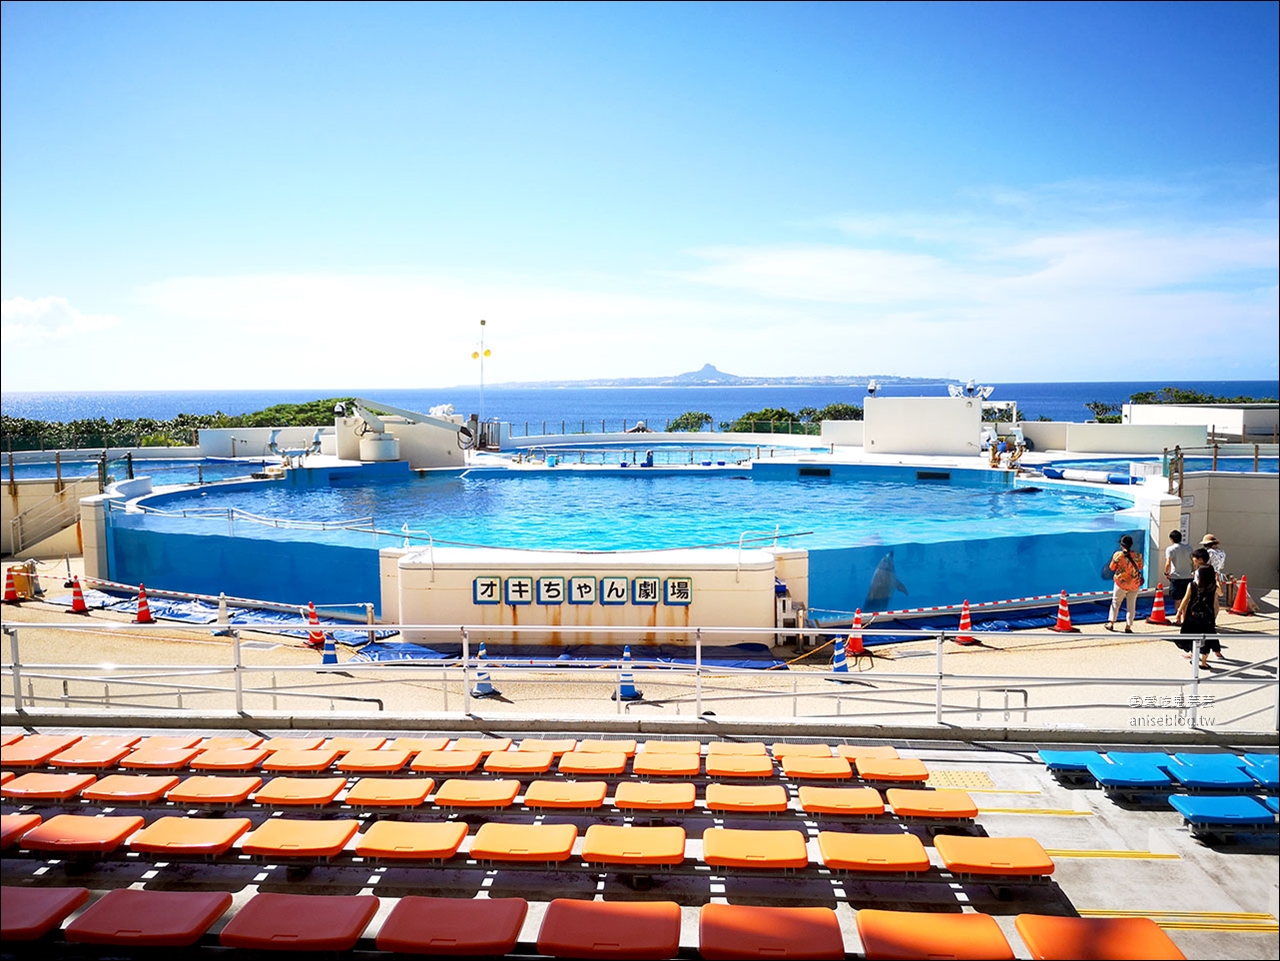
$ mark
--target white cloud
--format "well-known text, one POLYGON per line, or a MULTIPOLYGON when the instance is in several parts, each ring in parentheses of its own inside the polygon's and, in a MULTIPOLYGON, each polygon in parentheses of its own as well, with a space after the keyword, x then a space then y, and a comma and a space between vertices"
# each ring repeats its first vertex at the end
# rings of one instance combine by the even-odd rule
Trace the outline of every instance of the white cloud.
POLYGON ((0 341, 15 346, 62 339, 115 327, 121 323, 116 316, 85 313, 71 305, 65 297, 45 297, 34 299, 15 297, 0 303, 0 341))

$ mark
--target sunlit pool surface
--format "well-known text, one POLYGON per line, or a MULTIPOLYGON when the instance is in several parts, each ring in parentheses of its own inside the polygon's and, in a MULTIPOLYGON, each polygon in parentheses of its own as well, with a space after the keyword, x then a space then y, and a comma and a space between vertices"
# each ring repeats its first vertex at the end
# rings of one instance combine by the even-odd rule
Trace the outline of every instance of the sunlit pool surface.
MULTIPOLYGON (((1148 458, 1054 460, 1053 467, 1129 474, 1131 463, 1156 464, 1162 463, 1160 457, 1148 458)), ((1251 472, 1255 470, 1253 457, 1220 456, 1215 467, 1211 457, 1186 457, 1185 462, 1185 472, 1194 472, 1215 470, 1221 472, 1251 472)), ((1280 469, 1280 459, 1273 457, 1259 457, 1256 470, 1261 473, 1277 473, 1280 469)))

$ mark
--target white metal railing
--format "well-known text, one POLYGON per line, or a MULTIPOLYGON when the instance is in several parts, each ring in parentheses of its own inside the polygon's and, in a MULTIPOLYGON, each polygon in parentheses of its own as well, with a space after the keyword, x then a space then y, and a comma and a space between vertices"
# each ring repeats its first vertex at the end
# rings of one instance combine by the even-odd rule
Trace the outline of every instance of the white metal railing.
POLYGON ((14 516, 10 522, 10 553, 16 556, 28 548, 74 524, 80 517, 80 498, 100 491, 98 475, 94 474, 78 478, 64 480, 60 489, 14 516))
MULTIPOLYGON (((477 642, 497 643, 518 633, 518 643, 536 643, 556 632, 562 643, 599 637, 601 628, 509 628, 486 625, 383 625, 456 646, 459 652, 440 659, 324 664, 297 660, 302 651, 246 662, 246 651, 264 648, 263 640, 243 640, 241 630, 275 643, 287 629, 277 624, 245 625, 234 631, 213 664, 46 663, 23 657, 23 647, 51 631, 102 632, 102 622, 62 624, 8 623, 2 701, 5 712, 69 713, 84 706, 182 713, 232 709, 246 719, 285 709, 296 719, 315 715, 316 705, 380 716, 472 717, 478 699, 473 688, 482 672, 513 707, 564 718, 563 708, 546 709, 550 687, 587 714, 701 715, 711 707, 720 718, 758 720, 767 715, 816 720, 860 720, 884 724, 933 724, 956 728, 1018 725, 1045 729, 1114 730, 1118 727, 1268 733, 1280 730, 1280 692, 1275 655, 1207 675, 1193 656, 1186 677, 1118 677, 965 673, 946 664, 956 632, 891 630, 891 635, 932 642, 932 651, 915 649, 910 655, 933 659, 932 671, 877 671, 875 659, 888 652, 882 647, 849 656, 855 670, 762 670, 721 666, 708 658, 717 641, 772 640, 777 635, 815 634, 813 629, 704 628, 700 629, 607 628, 609 634, 639 644, 656 636, 689 646, 693 664, 660 664, 606 657, 566 661, 520 656, 477 658, 477 642), (1165 709, 1157 721, 1132 712, 1165 709), (637 684, 650 689, 648 696, 628 697, 637 684), (394 709, 397 699, 410 705, 409 711, 394 709)), ((180 633, 191 641, 191 629, 160 624, 136 625, 111 622, 109 635, 180 633)), ((1062 634, 1019 632, 1021 638, 1038 634, 1064 645, 1062 634)), ((91 637, 73 649, 91 650, 91 637)))

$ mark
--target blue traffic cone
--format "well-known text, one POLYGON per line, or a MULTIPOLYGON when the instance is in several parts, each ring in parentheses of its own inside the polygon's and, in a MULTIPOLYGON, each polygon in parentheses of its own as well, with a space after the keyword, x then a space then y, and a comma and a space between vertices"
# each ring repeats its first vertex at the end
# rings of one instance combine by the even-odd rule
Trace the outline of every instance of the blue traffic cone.
POLYGON ((325 632, 324 637, 324 642, 322 650, 322 665, 336 665, 338 661, 336 654, 336 650, 333 632, 325 632))
MULTIPOLYGON (((831 671, 837 674, 846 675, 850 673, 847 661, 845 640, 837 637, 834 641, 834 650, 831 671)), ((840 677, 832 677, 827 680, 839 683, 852 683, 852 678, 840 677)))
MULTIPOLYGON (((500 692, 492 686, 488 670, 478 669, 476 680, 476 684, 472 690, 471 696, 477 698, 485 698, 499 696, 500 692)), ((487 657, 485 643, 481 640, 477 654, 477 665, 487 657)))
POLYGON ((611 694, 611 700, 634 701, 643 699, 643 695, 635 686, 633 672, 625 666, 631 663, 631 654, 629 645, 625 645, 623 653, 624 670, 622 672, 618 690, 611 694))

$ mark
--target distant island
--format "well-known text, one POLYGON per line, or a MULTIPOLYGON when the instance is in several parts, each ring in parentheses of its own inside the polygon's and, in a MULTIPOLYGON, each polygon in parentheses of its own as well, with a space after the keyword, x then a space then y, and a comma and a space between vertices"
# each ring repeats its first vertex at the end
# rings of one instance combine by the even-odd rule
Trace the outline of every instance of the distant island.
POLYGON ((858 374, 831 376, 776 377, 745 377, 721 371, 712 364, 708 363, 698 370, 665 377, 605 378, 565 381, 508 382, 492 384, 493 388, 518 388, 522 389, 612 387, 789 386, 864 385, 873 379, 882 384, 935 384, 948 382, 948 378, 914 378, 883 374, 858 374))

